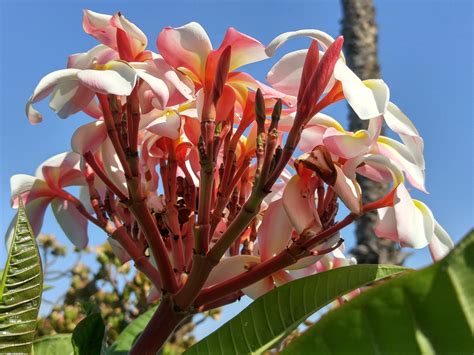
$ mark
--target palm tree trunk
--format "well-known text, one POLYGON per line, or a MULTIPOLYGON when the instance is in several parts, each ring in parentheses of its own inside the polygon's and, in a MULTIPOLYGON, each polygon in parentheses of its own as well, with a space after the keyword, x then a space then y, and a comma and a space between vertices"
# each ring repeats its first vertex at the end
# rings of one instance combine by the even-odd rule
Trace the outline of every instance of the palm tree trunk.
MULTIPOLYGON (((377 50, 378 31, 375 19, 375 11, 372 0, 341 0, 343 9, 342 32, 344 39, 344 50, 348 66, 362 79, 380 78, 380 66, 378 61, 377 50)), ((372 212, 360 218, 356 223, 356 232, 357 244, 351 252, 355 256, 359 263, 381 263, 402 264, 407 255, 401 252, 398 246, 388 240, 376 238, 373 230, 376 220, 376 212, 372 212)), ((361 177, 357 179, 364 192, 363 199, 364 203, 373 201, 384 195, 387 191, 387 185, 378 183, 361 177)), ((360 120, 350 107, 349 126, 351 132, 367 128, 367 121, 360 120)))

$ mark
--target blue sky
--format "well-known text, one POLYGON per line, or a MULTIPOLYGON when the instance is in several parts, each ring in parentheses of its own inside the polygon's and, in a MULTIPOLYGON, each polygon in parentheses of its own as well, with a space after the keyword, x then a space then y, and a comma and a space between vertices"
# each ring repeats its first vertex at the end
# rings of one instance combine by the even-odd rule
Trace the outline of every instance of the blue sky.
MULTIPOLYGON (((96 44, 95 40, 84 33, 81 24, 83 8, 111 14, 119 10, 142 29, 148 36, 149 48, 156 51, 155 39, 164 26, 179 26, 191 21, 197 21, 205 28, 214 44, 218 46, 227 27, 231 26, 258 39, 265 44, 281 32, 306 28, 318 28, 336 37, 340 30, 341 10, 339 1, 95 1, 46 1, 0 0, 0 41, 1 45, 0 68, 0 232, 4 233, 14 213, 9 206, 9 177, 17 173, 33 174, 37 166, 49 157, 69 149, 71 134, 89 119, 81 115, 61 121, 44 103, 36 105, 45 116, 41 125, 31 126, 24 114, 24 105, 38 81, 47 73, 65 67, 67 56, 73 53, 84 52, 96 44)), ((379 55, 383 78, 391 88, 391 98, 413 121, 425 140, 425 151, 428 194, 414 193, 415 197, 426 202, 440 222, 457 242, 473 224, 473 90, 473 6, 470 0, 413 1, 375 1, 379 28, 379 55)), ((418 267, 431 262, 427 250, 415 251, 408 261, 409 266, 418 267)), ((268 60, 249 69, 250 73, 262 81, 274 60, 268 60)), ((56 234, 63 241, 62 233, 49 212, 43 227, 43 232, 56 234)), ((295 40, 284 47, 277 57, 285 52, 307 46, 308 40, 295 40)), ((346 123, 346 105, 338 105, 330 113, 341 122, 346 123)), ((96 244, 105 239, 103 235, 91 229, 91 243, 96 244)), ((348 244, 352 243, 352 230, 348 229, 343 233, 348 244)), ((0 263, 5 261, 5 251, 0 247, 0 263)))

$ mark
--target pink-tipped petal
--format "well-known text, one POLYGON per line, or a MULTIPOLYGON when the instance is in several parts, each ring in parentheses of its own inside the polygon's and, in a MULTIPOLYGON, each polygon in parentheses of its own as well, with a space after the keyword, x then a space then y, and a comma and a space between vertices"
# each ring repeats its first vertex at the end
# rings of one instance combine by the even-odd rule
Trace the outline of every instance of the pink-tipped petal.
POLYGON ((88 51, 83 53, 79 53, 68 56, 67 68, 85 69, 89 69, 93 68, 96 64, 100 65, 104 65, 110 61, 119 59, 118 54, 116 51, 102 44, 99 44, 88 51))
POLYGON ((180 72, 175 70, 160 56, 156 55, 153 59, 154 68, 151 72, 156 76, 163 78, 168 86, 170 93, 170 101, 174 101, 170 104, 174 105, 180 102, 178 97, 178 95, 185 99, 192 99, 194 94, 194 85, 192 81, 186 76, 180 72))
POLYGON ((44 178, 42 174, 42 170, 44 166, 55 167, 59 167, 65 169, 80 169, 80 164, 81 156, 74 152, 64 152, 53 156, 44 161, 36 170, 35 175, 40 178, 44 178))
POLYGON ((107 137, 107 130, 103 121, 95 121, 79 127, 74 133, 72 137, 71 144, 72 150, 77 153, 81 155, 89 151, 95 153, 100 147, 100 146, 107 137))
MULTIPOLYGON (((39 235, 43 222, 45 213, 47 208, 51 201, 51 197, 41 197, 30 201, 28 204, 25 204, 26 212, 30 225, 35 236, 39 235)), ((6 245, 9 249, 13 236, 16 220, 16 214, 12 220, 9 226, 5 235, 6 245)))
MULTIPOLYGON (((288 267, 287 270, 292 270, 305 269, 319 261, 325 254, 321 255, 315 255, 306 257, 299 260, 294 264, 288 267)), ((330 248, 336 245, 340 238, 340 233, 335 233, 337 234, 332 235, 329 239, 312 249, 313 252, 317 252, 318 250, 322 250, 330 248)))
POLYGON ((266 79, 272 87, 288 95, 297 96, 300 84, 301 76, 306 56, 308 51, 306 50, 298 50, 284 55, 277 63, 272 66, 266 77, 266 79))
POLYGON ((117 50, 116 39, 116 29, 110 25, 110 21, 113 16, 95 12, 85 9, 83 12, 83 28, 86 33, 89 34, 95 38, 100 42, 116 50, 117 50))
POLYGON ((132 58, 134 58, 139 54, 144 51, 147 45, 148 41, 146 35, 134 24, 127 19, 119 12, 112 17, 110 21, 110 25, 114 27, 118 30, 122 30, 125 32, 131 51, 132 58))
POLYGON ((425 174, 424 169, 417 165, 413 156, 405 145, 386 137, 379 137, 377 144, 377 148, 379 153, 393 161, 395 165, 405 172, 407 178, 410 184, 421 191, 426 192, 425 181, 425 174))
POLYGON ((146 128, 149 131, 162 137, 167 137, 172 139, 176 139, 179 137, 181 124, 181 119, 178 113, 174 111, 167 111, 165 115, 159 117, 150 123, 146 128))
POLYGON ((205 66, 208 54, 212 51, 212 46, 209 38, 202 26, 195 22, 191 22, 181 27, 175 28, 167 27, 162 30, 157 40, 157 46, 160 53, 168 64, 176 68, 185 68, 195 75, 198 79, 203 80, 205 66))
POLYGON ((290 240, 293 228, 283 205, 283 201, 281 199, 271 203, 268 207, 264 215, 262 223, 258 230, 258 241, 261 260, 264 261, 269 259, 285 249, 290 240))
POLYGON ((361 130, 352 134, 347 132, 341 131, 331 127, 330 127, 325 130, 323 137, 323 143, 331 153, 343 158, 348 159, 365 154, 369 151, 372 140, 369 134, 366 130, 361 130))
POLYGON ((144 70, 140 70, 135 68, 137 75, 143 80, 147 83, 154 95, 154 97, 157 101, 158 104, 155 107, 159 109, 165 109, 169 99, 169 91, 168 87, 164 81, 160 78, 153 75, 144 70))
POLYGON ((71 242, 79 249, 83 249, 88 245, 87 224, 87 220, 78 211, 75 205, 68 201, 56 198, 51 201, 51 207, 58 223, 71 242))
MULTIPOLYGON (((207 287, 222 282, 247 271, 252 267, 259 263, 261 261, 258 257, 250 255, 238 255, 230 257, 226 257, 220 260, 219 264, 212 270, 204 286, 207 287)), ((274 287, 271 278, 265 278, 242 290, 242 291, 254 299, 269 291, 274 287)))
POLYGON ((183 128, 187 138, 188 138, 190 142, 197 146, 200 136, 200 122, 197 118, 184 116, 184 123, 183 128))
POLYGON ((238 31, 233 28, 229 28, 226 33, 219 50, 226 48, 227 46, 231 46, 231 55, 229 71, 233 71, 238 68, 244 65, 260 61, 268 58, 265 52, 265 48, 262 43, 253 38, 238 31))
POLYGON ((89 103, 83 110, 83 112, 92 117, 96 119, 100 119, 104 116, 103 115, 102 111, 97 101, 96 101, 94 97, 89 103))
POLYGON ((284 207, 288 217, 298 234, 307 233, 317 234, 321 230, 322 226, 317 212, 315 192, 315 179, 304 179, 296 174, 288 182, 282 197, 284 207))
POLYGON ((248 255, 235 255, 237 256, 226 257, 222 258, 218 264, 214 267, 204 285, 206 287, 225 281, 246 271, 260 262, 260 258, 256 256, 248 255))
MULTIPOLYGON (((343 167, 344 174, 351 179, 355 179, 356 175, 356 171, 359 172, 361 168, 359 167, 362 165, 368 166, 372 169, 374 169, 373 174, 380 178, 385 178, 381 181, 388 182, 392 182, 394 186, 403 183, 404 179, 402 171, 390 159, 385 156, 376 154, 369 154, 367 155, 358 157, 348 160, 343 167)), ((363 175, 365 176, 370 178, 370 176, 363 175)))
POLYGON ((299 144, 299 148, 304 152, 309 152, 319 145, 323 145, 323 141, 324 135, 327 129, 327 127, 322 126, 318 125, 314 125, 316 126, 309 127, 303 130, 299 144))
POLYGON ((64 152, 49 158, 38 167, 35 174, 40 179, 45 180, 52 189, 61 189, 59 188, 75 185, 81 185, 85 184, 84 177, 80 169, 80 164, 81 156, 74 152, 64 152))
POLYGON ((19 196, 21 196, 25 205, 31 201, 37 198, 42 197, 47 197, 52 195, 51 189, 48 186, 45 181, 36 177, 24 174, 17 174, 10 177, 11 199, 11 204, 13 208, 18 208, 19 200, 19 196))
POLYGON ((267 277, 241 290, 247 295, 247 296, 253 299, 256 299, 261 296, 267 293, 273 289, 275 288, 275 286, 272 278, 271 277, 267 277))

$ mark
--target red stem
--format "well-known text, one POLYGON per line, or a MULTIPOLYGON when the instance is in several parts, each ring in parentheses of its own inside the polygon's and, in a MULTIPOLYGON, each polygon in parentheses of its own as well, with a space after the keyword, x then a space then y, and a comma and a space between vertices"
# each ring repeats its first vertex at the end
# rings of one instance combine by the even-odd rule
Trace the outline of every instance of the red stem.
POLYGON ((132 240, 130 236, 127 232, 125 227, 121 226, 111 233, 111 237, 119 242, 122 247, 124 248, 135 263, 136 268, 146 275, 153 284, 157 289, 162 289, 162 283, 160 275, 157 269, 155 269, 148 259, 138 248, 132 240))
POLYGON ((142 333, 133 346, 130 353, 132 355, 157 354, 162 344, 163 345, 179 324, 188 314, 185 312, 178 312, 174 309, 171 298, 168 296, 164 296, 157 310, 152 317, 142 333))

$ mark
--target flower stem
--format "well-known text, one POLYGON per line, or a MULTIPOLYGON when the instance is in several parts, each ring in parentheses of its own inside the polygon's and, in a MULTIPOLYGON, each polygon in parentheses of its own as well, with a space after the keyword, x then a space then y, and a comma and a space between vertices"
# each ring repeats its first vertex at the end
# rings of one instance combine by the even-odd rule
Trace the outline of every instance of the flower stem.
POLYGON ((155 313, 144 330, 131 349, 130 354, 133 355, 156 354, 179 324, 188 314, 184 312, 175 311, 170 295, 165 295, 162 299, 157 311, 155 313))

